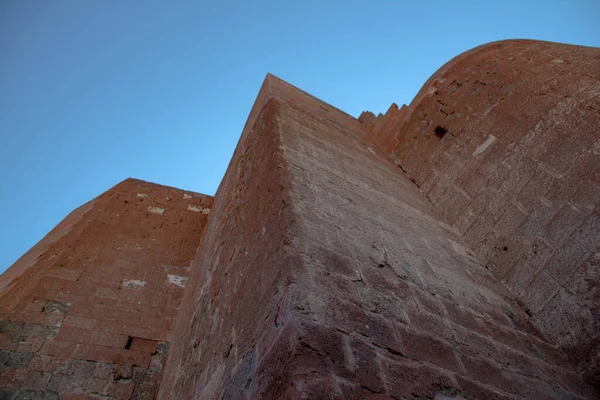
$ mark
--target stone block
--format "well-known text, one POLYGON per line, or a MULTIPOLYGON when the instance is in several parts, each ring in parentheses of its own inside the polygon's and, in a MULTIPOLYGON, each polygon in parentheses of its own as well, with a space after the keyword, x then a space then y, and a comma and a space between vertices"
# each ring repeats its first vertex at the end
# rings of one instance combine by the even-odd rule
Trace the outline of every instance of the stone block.
POLYGON ((597 213, 591 215, 585 220, 581 226, 572 233, 571 237, 584 246, 587 250, 592 251, 597 251, 600 246, 600 215, 597 213))

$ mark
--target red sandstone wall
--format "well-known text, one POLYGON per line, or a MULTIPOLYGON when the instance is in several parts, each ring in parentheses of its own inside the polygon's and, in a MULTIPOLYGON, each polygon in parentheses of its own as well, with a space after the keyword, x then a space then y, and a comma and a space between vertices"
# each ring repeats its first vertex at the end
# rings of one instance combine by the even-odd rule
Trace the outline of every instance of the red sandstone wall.
POLYGON ((76 211, 0 278, 0 398, 154 398, 161 378, 159 398, 245 399, 318 398, 472 398, 495 399, 581 399, 598 397, 552 343, 558 343, 579 361, 579 371, 593 376, 598 319, 597 298, 598 225, 598 81, 600 72, 598 50, 529 41, 490 44, 457 57, 434 75, 408 108, 392 106, 384 116, 363 115, 357 120, 270 75, 265 80, 215 200, 130 179, 76 211), (390 154, 412 181, 405 179, 386 155, 390 154), (190 275, 183 299, 183 282, 190 275))
POLYGON ((470 51, 452 60, 431 77, 410 106, 411 113, 401 129, 388 129, 387 136, 398 142, 391 157, 421 189, 444 217, 511 292, 511 294, 535 320, 545 336, 579 360, 579 370, 590 375, 598 374, 598 355, 600 351, 599 265, 600 227, 600 49, 523 40, 493 43, 470 51))
POLYGON ((268 75, 217 196, 212 214, 183 304, 159 398, 245 399, 330 398, 402 398, 450 395, 487 399, 593 397, 579 376, 570 371, 564 356, 539 337, 528 316, 508 298, 508 292, 481 264, 411 182, 397 173, 397 169, 381 151, 371 147, 357 121, 287 84, 268 75))
POLYGON ((189 272, 189 264, 197 248, 213 198, 131 179, 118 185, 71 214, 36 246, 13 265, 0 279, 5 288, 0 294, 0 398, 7 399, 98 399, 153 399, 165 363, 174 322, 189 272))
POLYGON ((191 278, 191 290, 186 292, 175 336, 175 345, 169 359, 159 398, 237 398, 245 389, 248 379, 252 380, 252 392, 258 398, 274 396, 273 391, 281 390, 273 382, 273 376, 278 374, 268 360, 281 355, 272 351, 272 342, 290 340, 293 329, 286 323, 291 296, 289 286, 290 272, 298 267, 299 260, 290 253, 289 238, 294 226, 290 218, 288 192, 290 183, 281 155, 278 130, 277 103, 271 98, 291 96, 302 92, 302 102, 311 112, 328 120, 347 124, 347 128, 358 134, 363 130, 354 118, 317 100, 313 97, 284 83, 272 75, 268 75, 258 95, 226 174, 217 192, 209 226, 194 265, 195 274, 191 278))
POLYGON ((262 364, 272 345, 280 336, 287 341, 281 315, 289 304, 286 282, 296 262, 289 257, 287 249, 289 240, 287 230, 291 229, 290 214, 277 136, 272 131, 277 129, 274 118, 275 105, 266 98, 268 79, 257 101, 260 107, 251 114, 252 125, 245 130, 216 196, 212 216, 199 252, 193 264, 194 273, 184 299, 175 337, 175 345, 169 358, 159 397, 165 399, 187 399, 238 398, 250 379, 261 394, 269 389, 270 380, 261 380, 263 373, 254 371, 269 367, 262 364))
POLYGON ((404 124, 410 113, 408 107, 404 104, 400 109, 396 104, 392 104, 386 114, 375 117, 371 112, 364 112, 359 116, 358 120, 370 134, 370 139, 378 145, 386 154, 391 155, 398 143, 398 139, 395 134, 389 134, 392 132, 397 133, 404 124))

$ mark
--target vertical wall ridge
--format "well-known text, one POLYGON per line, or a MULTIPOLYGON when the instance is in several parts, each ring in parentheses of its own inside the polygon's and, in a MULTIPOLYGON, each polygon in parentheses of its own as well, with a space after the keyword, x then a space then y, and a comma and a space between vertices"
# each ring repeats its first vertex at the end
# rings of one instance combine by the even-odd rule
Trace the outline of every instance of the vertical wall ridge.
POLYGON ((277 352, 293 349, 294 318, 287 303, 291 302, 289 286, 293 284, 292 272, 300 266, 290 245, 290 233, 294 228, 291 200, 288 194, 289 180, 281 153, 278 115, 281 105, 276 97, 270 95, 258 113, 254 124, 242 137, 215 200, 214 213, 209 222, 201 251, 194 262, 195 274, 192 278, 192 292, 187 294, 183 306, 186 312, 179 318, 175 351, 168 361, 168 371, 161 386, 160 398, 238 398, 243 393, 250 398, 276 394, 284 389, 272 384, 267 385, 256 376, 285 374, 286 368, 272 368, 285 362, 277 352))

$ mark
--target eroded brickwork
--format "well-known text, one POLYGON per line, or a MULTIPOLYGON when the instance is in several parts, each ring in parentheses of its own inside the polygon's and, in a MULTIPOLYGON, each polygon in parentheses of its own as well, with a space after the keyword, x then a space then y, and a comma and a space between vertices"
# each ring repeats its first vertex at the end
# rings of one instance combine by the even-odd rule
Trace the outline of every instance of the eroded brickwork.
POLYGON ((210 197, 135 180, 127 180, 72 213, 51 233, 4 274, 1 281, 4 288, 0 294, 0 399, 150 399, 154 397, 165 364, 174 323, 190 270, 189 265, 198 245, 212 202, 210 197))
POLYGON ((600 49, 531 41, 506 41, 483 46, 461 55, 440 69, 428 82, 410 105, 410 115, 401 128, 386 128, 388 140, 397 142, 393 151, 385 150, 436 207, 498 279, 506 285, 511 294, 534 319, 549 341, 559 345, 579 362, 579 370, 597 380, 599 372, 598 356, 600 349, 600 268, 600 217, 598 205, 600 201, 600 49))

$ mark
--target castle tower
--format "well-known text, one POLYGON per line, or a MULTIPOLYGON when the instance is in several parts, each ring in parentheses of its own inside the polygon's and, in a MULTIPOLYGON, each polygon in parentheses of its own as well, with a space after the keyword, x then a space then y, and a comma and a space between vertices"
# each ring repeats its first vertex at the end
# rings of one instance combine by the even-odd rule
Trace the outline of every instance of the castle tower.
POLYGON ((597 399, 600 312, 598 306, 600 127, 600 49, 520 40, 488 44, 458 56, 433 75, 409 106, 392 106, 384 116, 364 112, 358 120, 273 76, 266 77, 223 180, 214 198, 129 180, 77 210, 0 278, 2 327, 0 391, 6 398, 45 396, 49 398, 272 399, 597 399))

